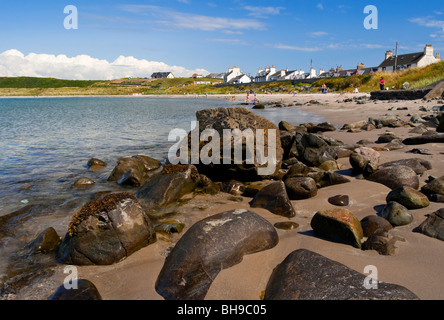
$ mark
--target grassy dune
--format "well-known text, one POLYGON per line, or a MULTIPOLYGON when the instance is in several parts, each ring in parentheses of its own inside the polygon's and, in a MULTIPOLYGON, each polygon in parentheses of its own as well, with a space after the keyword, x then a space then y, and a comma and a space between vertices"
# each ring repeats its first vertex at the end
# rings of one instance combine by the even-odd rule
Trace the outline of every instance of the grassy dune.
POLYGON ((422 68, 409 69, 395 73, 377 72, 373 74, 360 76, 355 76, 344 78, 338 78, 322 79, 314 83, 314 86, 321 87, 324 82, 331 90, 338 91, 352 91, 355 87, 359 88, 360 92, 367 92, 374 91, 379 89, 379 81, 381 77, 384 77, 386 81, 386 86, 397 90, 402 88, 402 85, 408 81, 410 89, 418 89, 429 85, 440 80, 444 79, 444 61, 422 68))
MULTIPOLYGON (((221 86, 221 79, 198 78, 200 79, 186 78, 164 79, 120 79, 109 81, 84 81, 64 80, 49 78, 33 78, 29 77, 9 78, 0 78, 0 96, 65 96, 88 95, 131 95, 135 94, 152 95, 214 94, 243 93, 252 90, 258 93, 269 92, 291 93, 307 85, 306 83, 297 83, 293 81, 277 81, 264 84, 250 84, 235 86, 221 86), (208 82, 211 84, 196 84, 196 82, 208 82)), ((387 88, 400 89, 404 83, 408 82, 411 89, 415 89, 425 87, 444 78, 444 61, 441 62, 422 68, 411 69, 395 73, 388 73, 378 72, 368 75, 339 78, 320 79, 312 84, 311 91, 318 91, 324 82, 333 92, 344 92, 351 91, 357 87, 362 92, 370 92, 379 89, 379 80, 382 75, 386 79, 387 88)))

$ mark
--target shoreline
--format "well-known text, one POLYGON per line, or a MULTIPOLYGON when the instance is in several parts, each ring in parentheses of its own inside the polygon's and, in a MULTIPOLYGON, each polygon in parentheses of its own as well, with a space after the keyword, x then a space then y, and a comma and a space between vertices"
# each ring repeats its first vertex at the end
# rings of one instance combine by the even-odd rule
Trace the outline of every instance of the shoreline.
MULTIPOLYGON (((298 215, 290 220, 299 224, 298 228, 290 231, 278 230, 279 244, 273 249, 245 256, 242 262, 220 272, 214 280, 205 300, 259 300, 273 269, 292 251, 302 248, 313 251, 362 273, 367 265, 377 266, 379 280, 403 286, 415 293, 420 299, 435 300, 444 300, 442 266, 444 262, 444 242, 411 231, 425 220, 426 216, 442 207, 441 203, 431 203, 430 207, 411 211, 415 219, 411 224, 393 229, 393 234, 406 240, 397 242, 394 256, 381 256, 375 251, 362 251, 346 245, 320 238, 312 234, 310 220, 317 211, 334 208, 326 201, 329 197, 341 194, 349 194, 351 202, 348 208, 359 220, 367 216, 377 214, 377 208, 385 203, 385 199, 390 189, 381 184, 355 178, 349 174, 350 164, 347 158, 341 158, 337 161, 341 168, 340 172, 348 177, 352 182, 320 189, 316 197, 305 200, 291 201, 298 215)), ((186 224, 182 234, 172 236, 168 241, 161 239, 115 265, 105 266, 78 267, 80 277, 94 282, 104 300, 164 300, 154 289, 154 284, 161 269, 167 252, 194 223, 208 216, 234 209, 248 209, 258 214, 273 224, 289 220, 262 209, 250 208, 248 202, 252 199, 243 197, 243 201, 234 203, 229 194, 219 193, 214 196, 185 196, 189 201, 181 207, 181 213, 175 218, 186 224)), ((420 106, 433 107, 438 102, 414 101, 370 101, 365 104, 337 101, 368 94, 351 94, 331 94, 265 95, 262 102, 275 101, 282 98, 284 103, 297 102, 301 104, 293 108, 319 115, 336 126, 386 115, 396 115, 405 121, 413 114, 427 114, 418 110, 420 106), (320 104, 304 104, 311 100, 317 100, 320 104)), ((417 155, 405 153, 414 146, 407 146, 401 150, 381 151, 380 163, 409 158, 420 158, 431 162, 433 168, 420 177, 420 184, 424 185, 428 176, 440 177, 444 171, 441 144, 429 144, 421 147, 427 148, 431 155, 417 155)), ((406 127, 394 128, 385 127, 377 130, 350 132, 339 130, 323 134, 342 141, 346 144, 356 144, 358 140, 366 139, 370 141, 369 147, 381 147, 374 142, 380 135, 389 131, 402 138, 413 136, 406 127)), ((66 276, 63 272, 63 266, 58 266, 52 276, 43 283, 36 284, 15 298, 20 299, 44 299, 58 287, 66 276)), ((247 94, 238 94, 236 101, 242 103, 247 94)), ((211 95, 207 98, 226 98, 233 95, 211 95)))

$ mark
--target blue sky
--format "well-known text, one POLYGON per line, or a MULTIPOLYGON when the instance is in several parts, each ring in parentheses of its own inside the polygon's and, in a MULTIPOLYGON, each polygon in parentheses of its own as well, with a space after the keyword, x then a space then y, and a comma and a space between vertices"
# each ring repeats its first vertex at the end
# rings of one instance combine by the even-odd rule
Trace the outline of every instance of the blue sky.
MULTIPOLYGON (((274 64, 279 69, 287 68, 309 70, 311 58, 316 69, 327 69, 341 65, 345 68, 354 68, 361 61, 367 66, 377 66, 382 60, 386 51, 395 48, 395 43, 399 41, 399 54, 422 51, 426 43, 434 44, 435 52, 444 52, 444 4, 442 0, 429 0, 426 5, 420 1, 364 1, 324 0, 262 1, 230 0, 226 1, 206 0, 121 1, 47 0, 2 1, 0 13, 0 53, 13 49, 26 56, 32 53, 72 57, 83 55, 111 63, 121 56, 152 62, 161 62, 168 66, 178 66, 190 71, 202 69, 209 72, 224 72, 231 66, 238 66, 246 73, 255 74, 258 68, 274 64), (75 5, 78 10, 78 30, 66 30, 62 24, 66 16, 63 11, 66 5, 75 5), (363 23, 367 15, 363 8, 372 4, 378 8, 378 30, 366 30, 363 23)), ((14 74, 14 66, 8 65, 2 70, 9 70, 9 75, 14 74)))

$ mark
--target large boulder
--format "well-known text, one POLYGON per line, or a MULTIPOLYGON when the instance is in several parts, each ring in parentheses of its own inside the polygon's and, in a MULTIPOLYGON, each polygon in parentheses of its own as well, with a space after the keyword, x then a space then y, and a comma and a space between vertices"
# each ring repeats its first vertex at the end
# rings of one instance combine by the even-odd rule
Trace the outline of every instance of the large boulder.
POLYGON ((288 196, 292 200, 297 200, 308 199, 316 196, 318 191, 317 186, 315 180, 309 177, 296 177, 290 178, 285 180, 285 184, 288 196))
POLYGON ((258 192, 250 203, 249 203, 251 207, 256 208, 261 208, 266 209, 275 214, 278 215, 291 218, 297 215, 287 193, 285 184, 281 181, 277 181, 265 187, 258 192))
POLYGON ((424 135, 406 138, 401 142, 405 145, 416 145, 432 143, 444 143, 444 134, 434 134, 430 135, 426 134, 428 135, 424 135))
POLYGON ((443 133, 444 131, 444 113, 441 113, 441 114, 437 116, 437 118, 439 122, 439 124, 436 130, 438 132, 443 133))
POLYGON ((430 237, 438 239, 444 241, 444 209, 439 209, 439 210, 429 215, 423 223, 412 231, 424 234, 430 237))
POLYGON ((439 98, 443 97, 444 93, 444 81, 439 81, 441 82, 436 83, 430 92, 429 92, 425 95, 425 99, 429 100, 435 98, 439 98))
POLYGON ((338 173, 334 172, 327 171, 321 170, 314 170, 309 173, 308 172, 308 176, 315 180, 316 184, 318 188, 322 188, 334 185, 347 183, 351 181, 346 177, 338 173))
POLYGON ((430 204, 430 202, 426 195, 414 189, 407 186, 404 186, 397 189, 393 190, 387 195, 386 199, 387 203, 393 201, 403 205, 408 209, 419 209, 428 207, 430 204))
POLYGON ((317 134, 300 132, 296 132, 295 139, 295 143, 299 160, 305 164, 309 166, 313 166, 315 167, 319 166, 324 162, 328 160, 335 160, 335 150, 333 147, 332 142, 322 136, 317 134))
POLYGON ((198 168, 199 172, 206 175, 214 181, 222 181, 234 179, 242 181, 256 181, 276 176, 281 168, 284 153, 281 144, 280 130, 275 124, 243 107, 236 107, 232 108, 218 108, 201 110, 196 112, 196 117, 198 125, 188 136, 188 146, 189 150, 188 154, 190 162, 198 168), (231 153, 230 164, 226 164, 223 160, 224 152, 224 134, 230 133, 235 134, 234 130, 240 130, 240 133, 244 133, 251 132, 254 140, 254 149, 257 145, 257 137, 259 132, 264 132, 264 148, 262 152, 264 157, 269 157, 268 162, 264 163, 260 163, 256 150, 251 150, 254 156, 253 163, 247 160, 246 151, 250 145, 246 139, 231 139, 231 153), (220 164, 212 162, 208 164, 203 164, 200 159, 199 163, 195 163, 192 158, 193 135, 201 137, 203 132, 208 129, 218 132, 220 144, 214 145, 214 141, 199 143, 199 156, 204 151, 212 150, 211 146, 220 149, 220 164), (235 148, 236 145, 240 145, 242 150, 242 159, 236 159, 235 148), (275 154, 275 158, 268 154, 269 146, 275 154), (276 138, 272 139, 274 134, 276 138), (242 163, 237 163, 237 160, 242 163))
POLYGON ((384 168, 401 165, 409 167, 414 170, 416 174, 420 175, 424 173, 428 170, 432 170, 432 166, 430 162, 426 160, 418 158, 411 158, 409 159, 403 159, 389 162, 382 164, 379 165, 379 168, 384 168))
POLYGON ((367 175, 373 173, 377 168, 379 163, 380 153, 375 150, 371 148, 364 147, 360 147, 355 149, 353 153, 350 154, 349 159, 350 164, 355 172, 359 174, 359 173, 363 173, 367 175))
POLYGON ((407 186, 415 189, 419 189, 419 178, 415 171, 411 168, 404 165, 394 165, 396 166, 383 167, 379 168, 373 173, 367 177, 368 180, 382 184, 393 190, 399 188, 403 186, 407 186))
POLYGON ((403 205, 398 203, 399 202, 390 201, 385 207, 381 213, 381 216, 386 219, 394 226, 402 226, 410 224, 413 221, 413 217, 409 210, 404 206, 403 205))
POLYGON ((65 285, 61 285, 54 293, 50 298, 50 300, 71 301, 69 300, 76 301, 84 301, 103 300, 98 290, 94 284, 91 281, 84 279, 77 280, 77 288, 68 288, 67 289, 65 285))
POLYGON ((167 300, 203 300, 207 293, 213 281, 221 270, 228 268, 241 262, 244 255, 251 254, 275 247, 279 240, 277 233, 273 225, 255 213, 247 210, 240 209, 221 213, 211 216, 196 223, 182 236, 166 259, 163 267, 157 279, 155 286, 156 291, 167 300))
POLYGON ((402 238, 397 236, 392 237, 387 234, 374 234, 369 236, 362 246, 362 250, 373 250, 377 251, 381 255, 393 255, 396 249, 395 244, 398 240, 404 241, 406 240, 402 238))
POLYGON ((110 265, 118 262, 140 249, 155 241, 155 235, 153 226, 149 218, 145 215, 141 206, 134 194, 125 192, 106 195, 101 199, 87 203, 82 208, 72 219, 67 233, 58 251, 58 261, 65 264, 82 265, 110 265))
POLYGON ((363 237, 363 230, 360 222, 348 209, 334 209, 330 210, 318 211, 311 220, 311 226, 314 232, 320 236, 339 242, 351 245, 357 248, 361 248, 361 241, 363 237))
POLYGON ((441 177, 436 179, 435 179, 429 182, 421 188, 421 192, 427 195, 437 194, 438 195, 444 195, 444 176, 441 177))
POLYGON ((151 218, 158 218, 165 213, 162 209, 168 210, 169 205, 175 205, 180 198, 187 194, 192 192, 200 182, 200 176, 195 166, 191 165, 166 165, 160 173, 154 176, 143 184, 137 191, 137 196, 145 211, 151 218))
POLYGON ((371 235, 378 234, 383 234, 394 228, 393 227, 392 224, 384 218, 379 216, 373 215, 369 215, 371 216, 367 216, 361 220, 361 224, 363 231, 364 238, 365 237, 370 237, 371 235))
POLYGON ((341 263, 331 260, 314 252, 304 249, 299 249, 288 255, 285 260, 274 269, 265 290, 264 300, 418 300, 419 298, 413 293, 407 289, 401 286, 384 282, 378 282, 376 278, 367 280, 367 276, 349 268, 341 263), (371 288, 377 284, 377 290, 371 288), (370 286, 365 287, 366 283, 370 286))
POLYGON ((141 155, 136 156, 123 158, 117 160, 117 164, 109 176, 108 181, 117 181, 118 184, 122 185, 126 185, 135 187, 139 187, 161 167, 161 163, 157 160, 149 157, 141 155))

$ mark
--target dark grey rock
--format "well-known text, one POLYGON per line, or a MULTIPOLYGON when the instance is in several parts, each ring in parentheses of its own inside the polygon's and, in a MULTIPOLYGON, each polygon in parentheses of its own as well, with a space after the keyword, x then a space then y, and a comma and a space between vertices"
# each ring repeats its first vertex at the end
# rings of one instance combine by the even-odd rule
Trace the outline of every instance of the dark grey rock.
POLYGON ((381 212, 381 216, 386 219, 394 226, 402 226, 407 225, 413 222, 413 217, 409 210, 401 204, 397 203, 399 202, 390 201, 381 212))
POLYGON ((427 195, 436 194, 440 195, 444 195, 444 176, 441 177, 436 179, 435 179, 429 182, 424 186, 421 188, 421 192, 427 195))
POLYGON ((412 158, 408 159, 403 159, 395 161, 393 161, 382 164, 379 165, 379 168, 383 168, 401 165, 409 167, 414 170, 416 174, 420 175, 426 172, 427 171, 432 169, 432 166, 430 162, 426 160, 418 158, 412 158))
POLYGON ((309 177, 294 177, 285 180, 285 186, 287 191, 288 197, 292 200, 297 200, 308 199, 316 196, 318 191, 317 186, 315 180, 309 177))
POLYGON ((74 186, 75 188, 79 188, 81 189, 90 187, 95 184, 95 181, 87 177, 81 177, 75 181, 74 186))
POLYGON ((366 217, 361 220, 361 224, 363 231, 364 237, 369 237, 374 234, 383 234, 394 228, 393 227, 392 224, 384 218, 379 216, 373 215, 371 215, 366 217))
POLYGON ((251 207, 258 208, 263 208, 268 210, 274 214, 290 218, 291 218, 297 215, 290 200, 288 196, 284 182, 280 181, 271 184, 265 187, 259 191, 250 203, 249 203, 251 207))
POLYGON ((400 203, 408 209, 419 209, 427 207, 431 204, 430 203, 426 195, 408 186, 404 186, 393 190, 387 195, 386 199, 387 203, 392 201, 400 203))
POLYGON ((337 206, 348 206, 349 204, 349 196, 345 195, 339 195, 331 197, 328 200, 329 203, 334 205, 337 206))
POLYGON ((423 223, 412 231, 424 234, 430 237, 438 239, 444 241, 444 209, 439 209, 439 210, 429 215, 423 223))
POLYGON ((58 261, 65 264, 82 265, 110 265, 119 262, 133 253, 155 241, 155 233, 150 219, 145 215, 139 202, 133 194, 127 193, 118 193, 108 195, 101 199, 87 203, 73 218, 64 239, 59 248, 57 256, 58 261))
POLYGON ((61 285, 50 298, 49 300, 65 300, 82 301, 99 300, 103 300, 97 288, 91 281, 83 279, 79 279, 77 282, 77 288, 73 288, 69 289, 65 288, 65 285, 61 285))
POLYGON ((363 243, 362 248, 364 250, 373 250, 377 251, 381 255, 394 255, 396 250, 395 243, 398 241, 405 241, 403 238, 395 236, 396 237, 390 237, 389 235, 377 234, 373 234, 363 243))
POLYGON ((209 217, 196 223, 182 236, 166 259, 163 267, 157 279, 155 286, 156 291, 167 300, 200 300, 204 299, 211 284, 221 270, 228 268, 241 262, 244 255, 251 254, 275 247, 279 240, 275 228, 269 222, 253 212, 239 209, 218 214, 209 217))
POLYGON ((116 181, 118 184, 136 187, 140 187, 145 181, 156 173, 161 166, 160 161, 146 156, 140 155, 127 158, 122 158, 117 160, 117 164, 109 176, 108 181, 116 181))
POLYGON ((393 190, 399 188, 403 186, 407 186, 415 189, 419 189, 419 178, 415 171, 409 167, 402 165, 394 165, 396 166, 383 167, 379 168, 373 173, 367 177, 368 180, 382 184, 393 190))
POLYGON ((157 174, 143 184, 137 191, 137 196, 145 211, 151 218, 158 218, 165 214, 164 210, 168 211, 170 206, 177 205, 177 201, 183 196, 193 191, 198 185, 200 180, 200 176, 195 166, 191 165, 166 165, 163 169, 161 173, 157 174))
POLYGON ((380 282, 372 278, 371 284, 377 284, 378 289, 366 289, 364 286, 367 276, 349 268, 340 263, 308 250, 300 249, 293 252, 280 264, 275 268, 268 282, 265 293, 264 300, 416 300, 420 299, 414 293, 403 287, 398 285, 380 282))
POLYGON ((408 145, 418 145, 432 143, 444 143, 444 134, 435 134, 431 135, 424 135, 407 138, 402 141, 403 144, 408 145))

